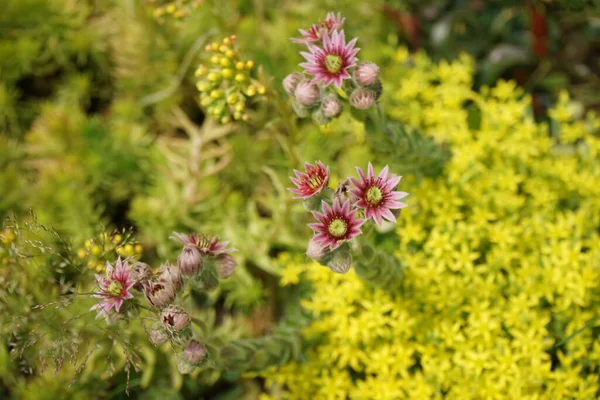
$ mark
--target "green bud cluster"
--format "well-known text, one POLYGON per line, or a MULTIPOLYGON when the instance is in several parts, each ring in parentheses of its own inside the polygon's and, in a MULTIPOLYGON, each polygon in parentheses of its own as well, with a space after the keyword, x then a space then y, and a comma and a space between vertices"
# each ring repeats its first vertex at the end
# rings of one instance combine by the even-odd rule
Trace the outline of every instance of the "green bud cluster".
POLYGON ((238 51, 235 47, 236 37, 233 35, 225 38, 220 42, 214 42, 207 45, 205 49, 210 56, 208 62, 199 66, 195 71, 195 75, 198 79, 196 86, 200 93, 199 100, 201 106, 207 114, 218 120, 224 125, 234 120, 248 120, 247 106, 251 99, 265 99, 266 86, 251 76, 255 66, 254 61, 241 59, 238 51))

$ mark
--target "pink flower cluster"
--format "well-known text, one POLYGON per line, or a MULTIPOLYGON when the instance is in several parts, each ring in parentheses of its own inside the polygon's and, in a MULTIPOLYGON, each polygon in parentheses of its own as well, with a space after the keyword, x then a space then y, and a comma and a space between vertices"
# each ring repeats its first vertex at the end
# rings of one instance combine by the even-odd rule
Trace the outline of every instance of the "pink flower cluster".
POLYGON ((294 109, 301 118, 311 114, 314 121, 324 125, 340 115, 343 109, 343 102, 331 88, 332 82, 337 89, 346 91, 351 106, 358 109, 367 109, 373 106, 381 94, 382 88, 379 78, 379 69, 376 64, 369 62, 358 62, 357 55, 360 49, 355 46, 358 39, 354 38, 347 42, 343 27, 345 20, 341 15, 330 12, 322 23, 314 24, 308 29, 300 29, 301 38, 292 38, 292 41, 306 46, 308 51, 299 52, 306 62, 299 64, 303 69, 303 73, 294 72, 288 75, 283 81, 284 90, 294 99, 294 109))
MULTIPOLYGON (((228 241, 219 241, 218 237, 205 235, 174 233, 174 238, 183 244, 183 248, 178 258, 178 265, 163 264, 155 274, 151 267, 141 262, 134 262, 130 264, 129 260, 118 258, 114 266, 107 262, 106 274, 96 276, 98 291, 91 296, 102 299, 90 309, 98 311, 98 316, 106 319, 107 323, 113 323, 122 320, 128 312, 121 313, 125 301, 134 298, 133 289, 142 292, 147 302, 154 310, 158 318, 149 334, 149 340, 157 346, 170 340, 172 344, 183 348, 177 365, 182 373, 191 372, 195 366, 201 363, 206 353, 205 347, 193 339, 194 335, 189 326, 192 319, 185 309, 175 303, 178 293, 184 286, 184 276, 201 281, 207 276, 212 282, 218 278, 227 278, 233 273, 237 264, 229 253, 235 250, 228 247, 228 241)), ((130 302, 126 309, 131 310, 140 306, 135 302, 130 302)))
POLYGON ((396 223, 396 212, 407 205, 399 201, 408 195, 408 193, 395 190, 402 177, 389 173, 389 169, 386 165, 376 177, 373 166, 369 162, 366 174, 361 168, 357 167, 358 178, 348 178, 342 182, 331 196, 327 195, 332 191, 325 191, 329 178, 329 168, 319 161, 313 165, 306 163, 304 172, 294 171, 296 176, 290 178, 296 187, 288 189, 309 204, 320 209, 311 210, 316 222, 308 225, 315 233, 309 244, 307 254, 312 258, 321 259, 329 252, 334 250, 362 233, 361 228, 367 221, 372 220, 380 227, 385 219, 396 223), (305 200, 313 198, 318 201, 310 203, 305 200))

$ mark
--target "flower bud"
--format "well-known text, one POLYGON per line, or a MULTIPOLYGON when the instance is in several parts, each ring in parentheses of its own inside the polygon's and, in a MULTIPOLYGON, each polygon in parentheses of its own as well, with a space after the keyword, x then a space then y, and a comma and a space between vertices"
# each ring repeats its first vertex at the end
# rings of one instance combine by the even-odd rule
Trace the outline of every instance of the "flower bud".
POLYGON ((194 337, 194 335, 190 326, 189 326, 184 329, 180 331, 175 331, 171 332, 172 334, 172 343, 178 346, 185 346, 191 342, 191 341, 194 337))
POLYGON ((347 273, 351 266, 352 262, 352 257, 348 249, 340 248, 334 252, 332 258, 327 265, 332 271, 338 273, 343 274, 347 273))
POLYGON ((346 201, 350 201, 353 203, 355 198, 350 191, 352 186, 351 179, 347 178, 338 184, 333 195, 334 200, 338 200, 342 205, 346 201))
POLYGON ((192 372, 193 372, 196 367, 196 366, 192 364, 187 361, 182 357, 178 357, 177 363, 178 371, 182 374, 188 374, 192 372))
POLYGON ((293 96, 296 88, 298 85, 304 78, 303 74, 296 72, 295 72, 286 76, 282 82, 284 89, 288 95, 293 96))
POLYGON ((206 355, 206 350, 205 346, 194 340, 186 346, 183 350, 182 356, 187 362, 191 364, 196 365, 202 362, 206 355))
POLYGON ((317 242, 314 238, 311 238, 308 243, 307 249, 306 253, 309 258, 316 260, 320 260, 325 256, 327 252, 326 247, 324 247, 317 242))
POLYGON ((353 74, 355 82, 360 86, 366 87, 374 85, 377 82, 379 74, 379 67, 374 63, 366 61, 367 62, 360 62, 355 69, 353 74))
POLYGON ((179 267, 168 264, 170 263, 165 263, 160 267, 158 281, 172 286, 175 292, 179 290, 184 284, 179 267))
POLYGON ((168 305, 173 302, 176 296, 176 290, 171 282, 158 282, 148 281, 143 287, 144 293, 147 300, 149 304, 153 306, 158 308, 162 308, 168 305))
POLYGON ((373 91, 363 88, 357 88, 351 93, 350 97, 350 101, 351 105, 357 109, 363 110, 368 109, 374 104, 376 99, 376 95, 373 91))
POLYGON ((216 259, 215 267, 217 276, 221 279, 225 279, 232 275, 237 265, 236 261, 231 255, 227 254, 220 254, 216 259))
POLYGON ((321 110, 326 118, 333 118, 338 117, 341 113, 343 109, 342 103, 334 96, 328 96, 323 99, 321 106, 321 110))
POLYGON ((320 91, 317 85, 313 84, 308 81, 301 81, 297 86, 294 92, 295 97, 300 104, 304 106, 311 106, 318 102, 320 97, 320 91))
POLYGON ((180 331, 187 327, 190 321, 190 318, 183 308, 175 305, 171 305, 162 311, 161 317, 164 325, 176 331, 180 331))
POLYGON ((168 340, 168 334, 164 326, 164 325, 159 322, 155 322, 157 323, 153 324, 152 329, 149 336, 150 341, 155 345, 160 345, 164 343, 168 340))
POLYGON ((135 262, 131 268, 131 272, 132 280, 135 282, 133 288, 138 290, 142 290, 145 283, 151 279, 152 275, 152 270, 150 266, 144 263, 140 262, 135 262))
POLYGON ((196 246, 192 245, 186 244, 178 257, 178 265, 181 272, 182 273, 187 276, 192 276, 198 273, 202 266, 202 257, 200 252, 196 246))

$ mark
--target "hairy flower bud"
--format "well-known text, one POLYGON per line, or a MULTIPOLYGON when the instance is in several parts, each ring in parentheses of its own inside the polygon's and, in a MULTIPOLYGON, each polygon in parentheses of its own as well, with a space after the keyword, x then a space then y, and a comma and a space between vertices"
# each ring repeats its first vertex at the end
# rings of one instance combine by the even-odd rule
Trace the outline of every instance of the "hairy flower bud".
POLYGON ((236 261, 231 255, 227 254, 221 254, 216 258, 216 262, 215 267, 217 276, 222 279, 227 278, 232 275, 237 265, 236 261))
POLYGON ((355 198, 350 191, 352 187, 351 178, 347 178, 338 184, 333 195, 334 200, 337 199, 341 203, 346 201, 350 201, 354 202, 355 198))
POLYGON ((179 290, 183 286, 184 282, 179 267, 168 264, 170 263, 165 263, 160 267, 158 281, 166 284, 170 284, 174 289, 175 292, 179 290))
POLYGON ((168 305, 173 302, 176 296, 176 290, 172 282, 160 282, 148 281, 143 288, 145 296, 149 304, 153 306, 158 308, 162 308, 168 305))
POLYGON ((362 88, 357 88, 351 93, 350 98, 350 102, 353 107, 363 110, 368 109, 375 103, 376 97, 376 93, 368 89, 362 88))
POLYGON ((324 116, 328 118, 333 118, 338 117, 341 113, 343 109, 342 103, 338 99, 336 96, 328 96, 323 99, 321 106, 321 110, 324 116))
POLYGON ((158 322, 157 322, 153 324, 152 329, 149 336, 150 341, 155 345, 160 345, 164 343, 168 340, 168 334, 166 330, 164 325, 158 322))
POLYGON ((140 262, 135 262, 131 268, 131 275, 132 279, 135 283, 132 288, 139 290, 142 290, 145 283, 151 279, 152 275, 152 270, 150 266, 144 263, 140 262))
POLYGON ((334 252, 332 258, 327 265, 332 271, 337 273, 344 274, 348 272, 351 266, 352 262, 352 256, 347 248, 341 248, 334 252))
POLYGON ((290 74, 285 77, 282 83, 285 91, 286 91, 288 95, 293 96, 298 85, 304 78, 303 74, 296 72, 290 74))
POLYGON ((194 340, 186 346, 183 350, 182 356, 185 360, 191 364, 196 365, 201 363, 204 359, 206 355, 206 350, 205 346, 194 340))
POLYGON ((367 87, 374 85, 378 80, 379 72, 379 68, 376 64, 371 62, 365 61, 358 64, 353 73, 355 82, 360 86, 367 87))
POLYGON ((202 266, 202 256, 200 252, 196 246, 186 244, 178 257, 178 265, 180 270, 184 275, 188 276, 192 276, 198 273, 202 266))
POLYGON ((315 84, 309 82, 311 81, 301 81, 297 86, 294 92, 296 100, 303 106, 311 106, 318 102, 320 98, 320 92, 319 87, 315 84))
POLYGON ((174 330, 180 331, 187 327, 190 321, 190 317, 183 308, 175 305, 171 305, 162 311, 161 317, 164 325, 174 330))
POLYGON ((178 358, 177 363, 178 371, 182 374, 188 374, 192 372, 193 372, 196 367, 196 366, 190 363, 182 356, 178 358))
POLYGON ((326 254, 327 253, 326 246, 325 247, 320 244, 312 238, 311 238, 308 243, 307 249, 306 253, 308 257, 317 261, 322 259, 326 254))

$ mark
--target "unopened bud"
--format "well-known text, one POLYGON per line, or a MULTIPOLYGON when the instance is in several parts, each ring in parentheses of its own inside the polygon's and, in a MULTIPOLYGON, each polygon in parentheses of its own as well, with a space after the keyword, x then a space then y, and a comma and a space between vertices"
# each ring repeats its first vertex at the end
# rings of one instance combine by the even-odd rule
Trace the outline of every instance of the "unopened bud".
POLYGON ((221 279, 225 279, 232 275, 237 265, 236 261, 231 255, 227 254, 220 254, 216 259, 215 267, 217 276, 221 279))
POLYGON ((379 67, 374 63, 366 61, 367 62, 360 62, 355 69, 353 74, 355 82, 359 85, 364 87, 368 87, 373 85, 377 82, 379 74, 379 67))
POLYGON ((297 86, 294 92, 295 97, 298 102, 302 105, 308 107, 313 105, 319 101, 320 97, 320 91, 317 85, 309 82, 310 81, 301 81, 297 86))
POLYGON ((180 331, 187 327, 190 322, 190 318, 184 309, 178 306, 172 305, 167 308, 161 313, 161 318, 164 325, 174 330, 180 331))
POLYGON ((308 243, 307 249, 306 253, 309 258, 316 260, 320 260, 325 256, 327 252, 326 247, 323 246, 313 238, 311 238, 308 243))
POLYGON ((202 257, 200 252, 196 246, 187 244, 189 245, 185 245, 182 251, 178 257, 178 265, 180 269, 181 273, 187 276, 192 276, 198 273, 202 265, 202 257))
POLYGON ((142 290, 145 283, 149 281, 152 276, 152 270, 150 266, 144 263, 140 262, 135 262, 132 266, 131 270, 132 280, 135 282, 133 288, 138 290, 142 290))
POLYGON ((321 105, 321 109, 325 117, 330 118, 334 118, 340 115, 343 109, 342 103, 334 96, 328 96, 323 99, 321 105))
POLYGON ((299 83, 304 80, 304 78, 303 74, 296 72, 295 72, 288 75, 283 79, 282 84, 287 94, 291 96, 294 96, 295 90, 299 83))
POLYGON ((332 271, 337 273, 344 274, 348 272, 351 266, 352 262, 352 256, 347 248, 340 248, 334 252, 332 258, 327 265, 332 271))
POLYGON ((159 273, 159 279, 158 277, 159 282, 167 283, 172 285, 175 291, 179 290, 184 284, 179 267, 168 264, 170 263, 166 263, 161 266, 159 273))
POLYGON ((183 349, 183 353, 182 355, 185 360, 189 363, 195 365, 201 363, 204 359, 206 355, 206 350, 205 346, 194 340, 190 343, 183 349))
POLYGON ((350 98, 350 102, 353 107, 363 110, 368 109, 375 103, 376 96, 375 92, 368 89, 362 88, 357 88, 351 93, 350 98))
POLYGON ((158 322, 157 321, 154 325, 153 323, 152 329, 149 336, 150 341, 155 345, 160 345, 164 343, 168 340, 168 334, 166 330, 164 325, 158 322))

